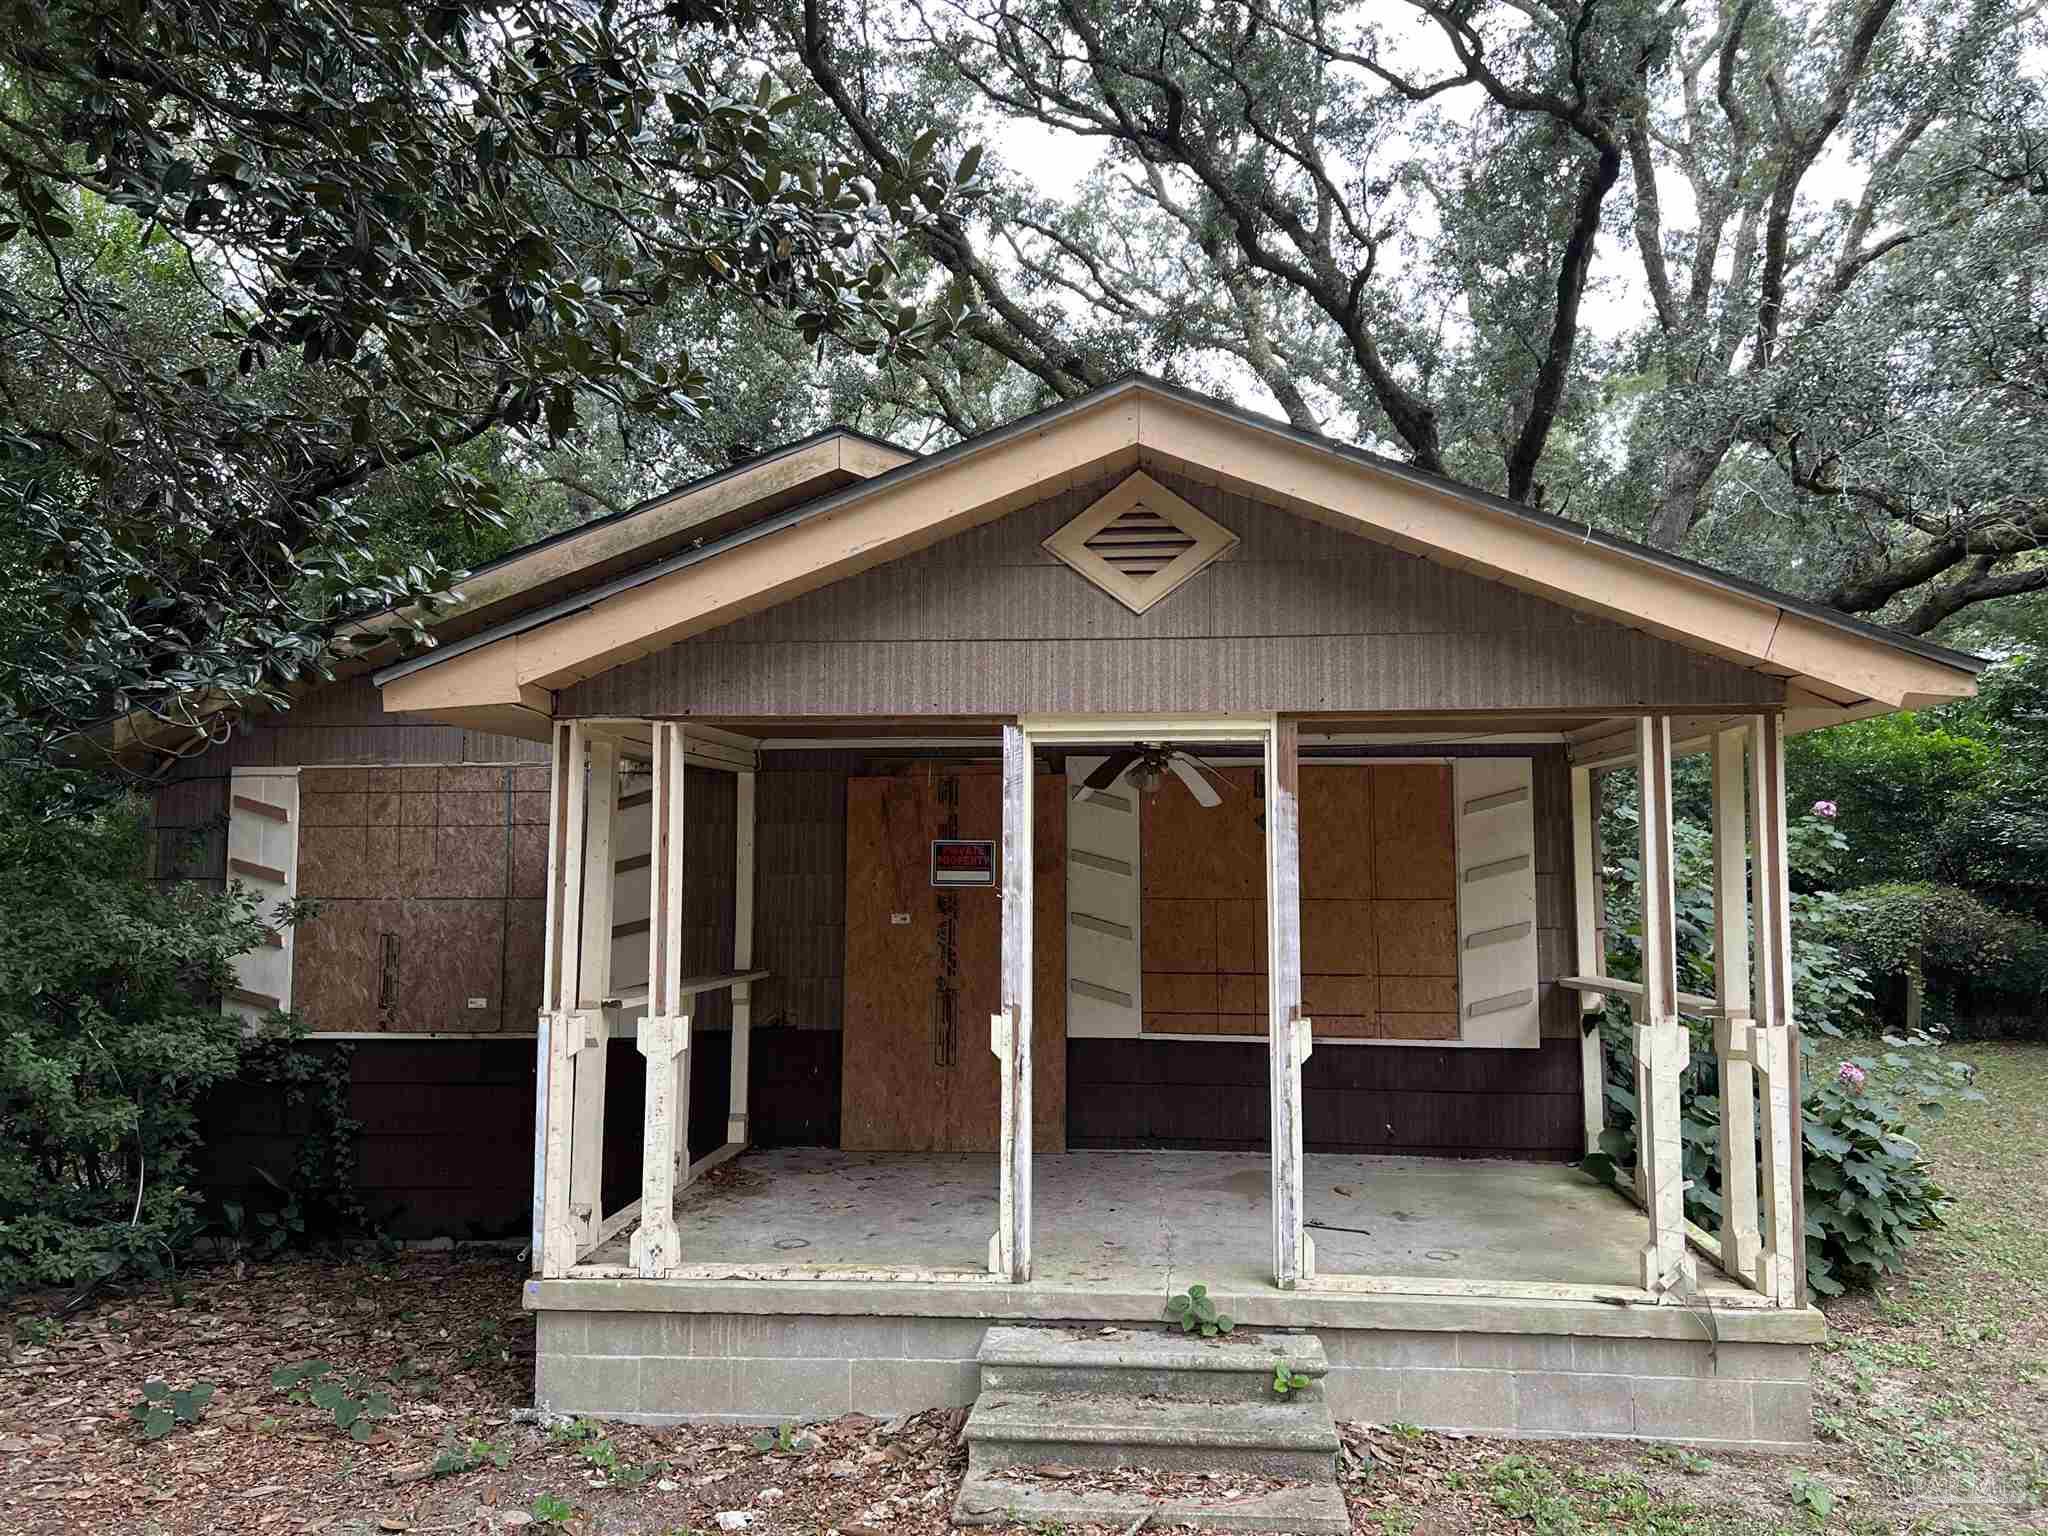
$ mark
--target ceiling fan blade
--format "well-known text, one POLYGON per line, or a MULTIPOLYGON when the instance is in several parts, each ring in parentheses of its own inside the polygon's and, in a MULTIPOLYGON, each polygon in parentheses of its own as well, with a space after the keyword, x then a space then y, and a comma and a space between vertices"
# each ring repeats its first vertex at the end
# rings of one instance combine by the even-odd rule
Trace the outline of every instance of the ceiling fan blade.
POLYGON ((1188 753, 1176 752, 1169 759, 1167 765, 1186 786, 1200 805, 1205 808, 1215 808, 1223 802, 1221 797, 1202 765, 1188 753))
POLYGON ((1137 761, 1142 754, 1136 750, 1125 750, 1109 755, 1088 775, 1073 797, 1078 801, 1087 801, 1098 793, 1108 790, 1131 764, 1137 761))

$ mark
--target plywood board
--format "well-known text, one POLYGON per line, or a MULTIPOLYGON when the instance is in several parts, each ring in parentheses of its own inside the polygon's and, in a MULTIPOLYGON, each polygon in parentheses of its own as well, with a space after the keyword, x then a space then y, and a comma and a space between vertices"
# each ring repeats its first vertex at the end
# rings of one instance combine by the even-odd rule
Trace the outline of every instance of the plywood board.
POLYGON ((1388 904, 1364 901, 1303 899, 1302 905, 1302 961, 1304 973, 1339 975, 1373 975, 1380 969, 1375 942, 1376 909, 1388 904))
POLYGON ((1222 974, 1215 978, 1218 984, 1216 1008, 1219 1013, 1243 1018, 1245 1032, 1264 1034, 1269 1005, 1269 978, 1264 972, 1243 974, 1222 974))
POLYGON ((1261 804, 1255 797, 1257 774, 1250 768, 1210 769, 1210 777, 1221 782, 1222 804, 1204 808, 1176 775, 1169 774, 1155 791, 1138 796, 1141 821, 1143 892, 1148 898, 1197 894, 1209 898, 1258 899, 1264 890, 1263 834, 1260 821, 1261 804))
POLYGON ((921 777, 854 777, 847 782, 845 973, 841 1125, 841 1144, 847 1150, 904 1150, 937 1147, 945 1132, 947 1072, 933 1037, 936 1008, 938 913, 925 862, 929 839, 939 834, 938 800, 921 777))
POLYGON ((1219 1003, 1218 976, 1214 973, 1148 972, 1143 977, 1145 1010, 1148 1015, 1154 1013, 1215 1013, 1221 1011, 1251 1011, 1240 1009, 1222 1009, 1219 1003))
MULTIPOLYGON (((1003 1004, 1001 965, 1001 889, 993 887, 935 893, 943 909, 952 911, 954 952, 950 967, 957 1035, 956 1055, 947 1085, 945 1131, 937 1150, 996 1150, 1000 1147, 1001 1063, 990 1047, 991 1018, 1003 1004)), ((942 774, 938 781, 942 835, 1002 840, 1002 780, 998 772, 942 774)))
POLYGON ((1457 976, 1456 905, 1452 900, 1380 901, 1373 902, 1372 924, 1378 951, 1378 969, 1381 975, 1457 976))
POLYGON ((1320 1025, 1326 1018, 1349 1015, 1370 1016, 1382 1006, 1383 984, 1377 978, 1351 975, 1328 975, 1308 973, 1303 976, 1303 1009, 1320 1025))
MULTIPOLYGON (((1001 1002, 1001 894, 997 887, 935 891, 929 887, 929 841, 937 836, 1000 839, 1001 779, 993 764, 851 778, 847 781, 846 923, 841 1146, 850 1151, 990 1151, 1000 1140, 1000 1067, 989 1047, 990 1020, 1001 1002)), ((1065 835, 1062 779, 1040 774, 1034 783, 1033 1144, 1055 1152, 1065 1146, 1065 835)))
POLYGON ((1455 1041, 1461 1037, 1457 1014, 1405 1013, 1383 1012, 1378 1017, 1380 1038, 1395 1039, 1455 1041))
POLYGON ((1448 764, 1374 766, 1372 770, 1371 818, 1374 871, 1372 895, 1379 898, 1451 898, 1456 881, 1452 819, 1452 771, 1448 764))
POLYGON ((1148 1034, 1210 1034, 1239 1032, 1240 1020, 1220 1018, 1215 1013, 1175 1013, 1155 1012, 1148 1009, 1143 1017, 1143 1033, 1148 1034))
POLYGON ((1036 775, 1033 796, 1034 826, 1033 913, 1033 1145, 1036 1152, 1057 1152, 1066 1150, 1067 883, 1069 867, 1067 839, 1066 779, 1058 775, 1036 775))
POLYGON ((1225 900, 1215 903, 1216 943, 1216 968, 1221 973, 1258 974, 1263 979, 1266 968, 1267 925, 1265 903, 1261 900, 1225 900))
POLYGON ((1206 899, 1172 899, 1147 897, 1142 903, 1141 932, 1142 965, 1145 971, 1176 972, 1215 971, 1217 950, 1216 903, 1206 899))
POLYGON ((1357 765, 1304 765, 1301 770, 1301 874, 1303 899, 1370 899, 1374 893, 1374 846, 1373 785, 1375 776, 1395 770, 1357 765))
POLYGON ((1394 1013, 1437 1013, 1456 1014, 1458 987, 1455 979, 1447 976, 1401 976, 1389 975, 1378 979, 1379 1008, 1394 1013))

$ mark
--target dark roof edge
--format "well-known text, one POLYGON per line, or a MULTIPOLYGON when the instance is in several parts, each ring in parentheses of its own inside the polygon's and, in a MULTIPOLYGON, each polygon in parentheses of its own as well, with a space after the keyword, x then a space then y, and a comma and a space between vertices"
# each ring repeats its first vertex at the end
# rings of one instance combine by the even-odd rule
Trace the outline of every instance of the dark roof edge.
POLYGON ((835 438, 852 438, 917 459, 917 451, 851 427, 827 426, 719 470, 709 472, 652 495, 628 507, 552 533, 511 550, 469 571, 463 580, 467 580, 583 534, 619 523, 675 498, 694 493, 835 438))
POLYGON ((1133 374, 1105 389, 1139 383, 1188 405, 1225 415, 1239 423, 1366 464, 1395 477, 1469 500, 1553 531, 1788 610, 1977 675, 1991 664, 1988 659, 1855 617, 1827 605, 1793 595, 1637 541, 1625 539, 1557 515, 1533 509, 1489 491, 1385 457, 1197 393, 1145 374, 1133 374))
MULTIPOLYGON (((1149 391, 1247 426, 1347 459, 1410 483, 1463 499, 1545 529, 1783 609, 1977 676, 1990 664, 1988 660, 1879 625, 1678 556, 1525 506, 1500 496, 1292 426, 1136 372, 936 452, 917 457, 878 476, 770 516, 702 546, 667 557, 588 590, 513 617, 459 641, 433 648, 373 673, 377 687, 503 638, 571 615, 638 586, 786 528, 835 511, 981 449, 1029 433, 1130 391, 1149 391)), ((813 434, 776 452, 790 452, 827 434, 813 434)), ((766 462, 771 454, 741 467, 766 462)))

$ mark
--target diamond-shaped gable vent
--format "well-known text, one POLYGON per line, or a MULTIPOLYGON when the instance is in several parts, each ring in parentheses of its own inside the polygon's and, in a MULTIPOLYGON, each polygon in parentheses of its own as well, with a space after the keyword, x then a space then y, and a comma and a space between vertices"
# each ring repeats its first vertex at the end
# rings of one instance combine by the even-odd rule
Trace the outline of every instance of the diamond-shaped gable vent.
POLYGON ((1237 543, 1239 537, 1139 470, 1043 542, 1047 550, 1137 614, 1145 612, 1237 543))

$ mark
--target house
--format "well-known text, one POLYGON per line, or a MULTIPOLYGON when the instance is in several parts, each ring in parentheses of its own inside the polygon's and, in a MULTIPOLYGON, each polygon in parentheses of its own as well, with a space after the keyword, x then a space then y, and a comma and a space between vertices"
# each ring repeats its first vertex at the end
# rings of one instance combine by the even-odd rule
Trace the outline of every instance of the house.
MULTIPOLYGON (((371 1186, 403 1191, 408 1145, 469 1161, 503 1201, 528 1188, 543 1407, 651 1421, 893 1412, 972 1399, 978 1342, 994 1319, 1111 1325, 1158 1318, 1167 1295, 1199 1280, 1242 1322, 1318 1333, 1338 1415, 1518 1434, 1632 1434, 1762 1447, 1809 1437, 1807 1353, 1824 1326, 1806 1299, 1785 859, 1784 738, 1812 727, 1970 694, 1976 660, 1137 378, 928 457, 834 432, 518 554, 473 578, 434 648, 332 686, 198 759, 166 795, 166 820, 227 808, 226 873, 328 903, 318 918, 251 960, 230 1008, 298 1007, 318 1030, 358 1037, 361 1114, 393 1129, 371 1186), (1712 757, 1718 994, 1676 991, 1670 785, 1674 755, 1712 757), (1639 986, 1605 976, 1595 809, 1603 773, 1639 775, 1646 970, 1639 986), (1686 1223, 1677 1106, 1689 1019, 1710 1020, 1725 1079, 1723 1229, 1686 1223), (1644 1150, 1623 1195, 1572 1168, 1603 1127, 1598 1007, 1632 1010, 1644 1150)), ((419 1178, 413 1203, 451 1214, 475 1192, 419 1178)))

